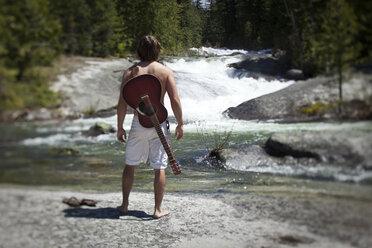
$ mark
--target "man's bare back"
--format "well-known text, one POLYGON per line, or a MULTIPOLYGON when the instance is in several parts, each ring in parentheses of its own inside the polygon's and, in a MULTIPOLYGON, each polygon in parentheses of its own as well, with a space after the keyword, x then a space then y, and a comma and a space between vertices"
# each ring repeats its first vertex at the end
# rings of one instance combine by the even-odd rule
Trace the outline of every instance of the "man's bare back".
POLYGON ((162 88, 161 98, 161 102, 164 103, 164 97, 166 90, 167 82, 168 78, 172 72, 170 69, 159 63, 155 61, 151 62, 141 62, 138 64, 133 66, 127 70, 126 74, 128 74, 128 77, 124 76, 125 83, 124 84, 131 78, 137 76, 145 74, 151 74, 157 77, 159 80, 161 84, 162 88))

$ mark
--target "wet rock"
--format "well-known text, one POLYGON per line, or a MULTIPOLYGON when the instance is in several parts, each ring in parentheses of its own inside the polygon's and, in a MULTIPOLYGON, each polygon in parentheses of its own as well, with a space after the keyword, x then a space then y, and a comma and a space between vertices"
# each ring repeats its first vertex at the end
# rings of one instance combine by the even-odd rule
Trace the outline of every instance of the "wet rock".
POLYGON ((222 156, 221 151, 222 153, 223 149, 212 149, 207 155, 207 157, 211 158, 213 157, 222 162, 226 162, 226 159, 222 156))
POLYGON ((80 155, 81 153, 81 152, 74 148, 68 147, 54 147, 50 149, 50 154, 53 156, 73 156, 80 155))
POLYGON ((309 244, 314 242, 314 240, 310 238, 302 236, 294 235, 286 235, 282 236, 279 236, 277 239, 278 243, 283 244, 294 246, 296 246, 299 244, 309 244))
POLYGON ((362 168, 366 170, 372 170, 372 155, 369 148, 372 147, 372 133, 360 131, 329 131, 309 131, 285 133, 276 133, 266 140, 253 144, 242 146, 238 148, 229 148, 219 151, 219 156, 223 159, 225 168, 244 171, 249 170, 256 170, 261 171, 261 168, 273 168, 280 171, 280 166, 335 166, 346 169, 358 170, 362 168))
POLYGON ((251 72, 256 72, 273 76, 284 76, 288 69, 289 69, 287 65, 277 58, 274 57, 270 54, 260 54, 256 55, 252 55, 248 56, 243 60, 237 63, 233 63, 228 65, 228 67, 238 69, 244 69, 251 72))
POLYGON ((248 169, 251 167, 258 167, 276 164, 281 164, 284 159, 273 157, 267 154, 261 145, 254 144, 243 147, 237 148, 230 148, 220 151, 220 155, 226 162, 226 167, 233 167, 233 169, 243 170, 243 171, 248 169))
POLYGON ((345 120, 355 120, 368 119, 372 118, 372 88, 371 86, 372 76, 365 74, 352 74, 347 81, 343 83, 343 101, 339 102, 338 87, 338 80, 334 77, 319 77, 303 81, 299 81, 279 91, 269 94, 244 102, 237 106, 228 108, 224 113, 230 118, 244 120, 275 120, 283 122, 315 121, 340 119, 345 120), (342 110, 340 115, 338 106, 341 104, 342 110))
POLYGON ((29 114, 30 110, 26 109, 22 110, 8 111, 1 112, 0 119, 1 122, 11 122, 20 121, 24 121, 28 114, 29 114))
POLYGON ((286 79, 295 80, 304 80, 305 78, 304 74, 303 74, 302 70, 296 69, 291 69, 286 72, 285 77, 286 79))
POLYGON ((73 108, 62 107, 52 109, 42 108, 33 110, 27 109, 9 111, 5 111, 0 114, 0 122, 22 122, 41 121, 61 119, 65 120, 66 119, 76 119, 82 117, 82 114, 77 110, 73 108))
POLYGON ((34 111, 30 111, 25 118, 26 121, 43 120, 48 120, 52 119, 53 116, 52 111, 49 110, 45 108, 41 108, 41 109, 34 111))
POLYGON ((267 141, 265 145, 265 151, 269 154, 276 157, 282 157, 289 156, 297 158, 313 158, 319 162, 325 164, 345 166, 355 168, 360 166, 366 169, 372 169, 372 155, 369 150, 372 146, 372 133, 368 133, 359 131, 305 131, 307 132, 289 133, 277 133, 272 135, 267 141))
POLYGON ((111 125, 103 122, 96 122, 89 130, 87 133, 88 136, 99 136, 97 135, 112 133, 116 132, 115 128, 111 125))

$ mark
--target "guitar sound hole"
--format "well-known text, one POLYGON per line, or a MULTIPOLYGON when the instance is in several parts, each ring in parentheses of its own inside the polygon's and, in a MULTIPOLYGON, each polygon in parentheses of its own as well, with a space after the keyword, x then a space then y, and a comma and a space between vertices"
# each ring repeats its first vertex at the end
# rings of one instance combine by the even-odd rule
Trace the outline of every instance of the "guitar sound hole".
POLYGON ((140 102, 138 106, 139 110, 147 116, 150 116, 154 114, 155 112, 156 114, 156 106, 152 105, 152 109, 151 107, 147 107, 144 102, 140 102))

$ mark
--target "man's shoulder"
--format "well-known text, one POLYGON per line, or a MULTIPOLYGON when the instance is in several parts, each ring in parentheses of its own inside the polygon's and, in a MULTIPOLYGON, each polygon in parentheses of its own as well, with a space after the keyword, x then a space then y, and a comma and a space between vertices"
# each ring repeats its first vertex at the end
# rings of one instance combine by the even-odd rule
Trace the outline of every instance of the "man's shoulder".
POLYGON ((154 66, 158 69, 164 70, 167 71, 172 71, 170 68, 163 64, 159 62, 155 61, 154 66))
POLYGON ((174 74, 172 69, 168 67, 167 66, 157 62, 157 68, 156 68, 158 72, 162 72, 160 73, 167 77, 172 75, 174 74))

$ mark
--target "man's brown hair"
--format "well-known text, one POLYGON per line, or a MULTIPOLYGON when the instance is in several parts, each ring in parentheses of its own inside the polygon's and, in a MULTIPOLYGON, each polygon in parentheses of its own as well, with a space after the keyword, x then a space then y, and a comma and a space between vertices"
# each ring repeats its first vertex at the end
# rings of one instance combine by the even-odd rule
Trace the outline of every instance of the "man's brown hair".
POLYGON ((158 40, 154 37, 150 35, 145 35, 147 36, 142 37, 139 42, 138 44, 137 53, 141 61, 157 61, 161 52, 163 48, 158 40))

